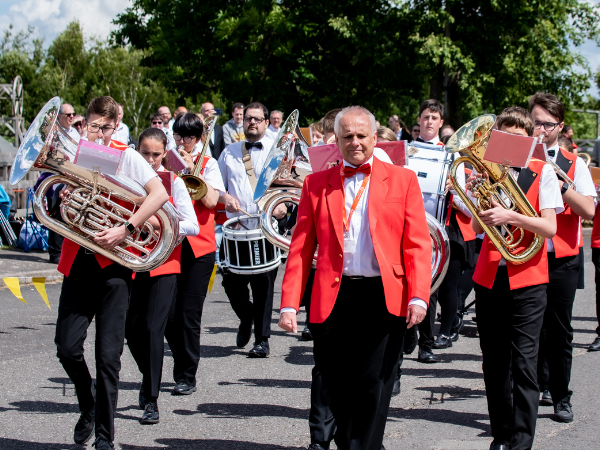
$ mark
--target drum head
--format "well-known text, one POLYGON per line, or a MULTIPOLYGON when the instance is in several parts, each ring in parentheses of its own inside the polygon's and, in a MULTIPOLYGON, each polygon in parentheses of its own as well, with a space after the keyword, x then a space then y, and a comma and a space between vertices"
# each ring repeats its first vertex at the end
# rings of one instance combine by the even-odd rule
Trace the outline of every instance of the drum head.
POLYGON ((57 119, 61 103, 59 97, 54 97, 42 108, 30 126, 20 146, 13 163, 9 179, 10 182, 13 186, 23 179, 35 163, 38 157, 44 148, 45 143, 57 119))

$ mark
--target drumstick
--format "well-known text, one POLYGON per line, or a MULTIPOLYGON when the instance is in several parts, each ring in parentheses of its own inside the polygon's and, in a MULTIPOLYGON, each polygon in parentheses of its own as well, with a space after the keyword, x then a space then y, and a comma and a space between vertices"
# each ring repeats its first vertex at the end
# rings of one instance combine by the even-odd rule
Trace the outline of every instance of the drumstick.
POLYGON ((240 212, 244 213, 246 215, 251 217, 252 215, 242 209, 238 206, 237 210, 240 212))

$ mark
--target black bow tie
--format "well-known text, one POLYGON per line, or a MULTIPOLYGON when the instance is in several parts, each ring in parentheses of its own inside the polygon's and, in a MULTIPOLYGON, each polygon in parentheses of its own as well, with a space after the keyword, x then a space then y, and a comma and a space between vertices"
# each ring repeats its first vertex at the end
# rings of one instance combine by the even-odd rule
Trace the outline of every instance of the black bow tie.
POLYGON ((557 152, 553 149, 554 150, 547 150, 547 152, 550 157, 554 157, 556 153, 557 152))
POLYGON ((260 142, 253 142, 255 143, 247 142, 246 140, 245 145, 247 150, 249 150, 254 147, 261 149, 263 148, 263 144, 260 142))

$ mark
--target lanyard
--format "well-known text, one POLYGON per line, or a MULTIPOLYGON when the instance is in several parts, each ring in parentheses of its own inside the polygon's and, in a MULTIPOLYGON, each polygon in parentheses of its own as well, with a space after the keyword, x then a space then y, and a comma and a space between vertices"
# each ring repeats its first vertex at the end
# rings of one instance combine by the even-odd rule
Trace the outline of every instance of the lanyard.
POLYGON ((349 229, 349 224, 352 218, 354 212, 365 190, 370 178, 371 174, 366 175, 358 192, 354 200, 349 213, 348 217, 346 216, 345 201, 345 186, 344 182, 345 178, 344 173, 342 168, 341 177, 343 192, 344 201, 343 206, 343 217, 344 229, 347 233, 349 229))

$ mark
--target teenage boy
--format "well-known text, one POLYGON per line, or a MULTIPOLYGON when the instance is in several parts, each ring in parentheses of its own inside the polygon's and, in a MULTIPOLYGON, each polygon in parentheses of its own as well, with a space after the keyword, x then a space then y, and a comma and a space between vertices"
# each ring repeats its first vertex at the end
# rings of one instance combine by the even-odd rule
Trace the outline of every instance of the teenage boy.
MULTIPOLYGON (((58 268, 64 277, 59 303, 55 342, 57 346, 57 356, 75 387, 81 414, 74 431, 75 444, 83 444, 90 439, 95 429, 97 450, 113 449, 114 419, 116 412, 121 354, 123 350, 126 316, 129 301, 132 276, 131 270, 65 239, 58 268), (92 378, 84 358, 84 343, 89 325, 94 317, 96 330, 95 350, 96 383, 92 378)), ((124 225, 98 232, 94 240, 98 245, 111 250, 123 241, 167 202, 169 197, 158 176, 138 152, 122 143, 110 139, 117 127, 119 111, 117 103, 109 96, 94 98, 88 106, 86 117, 87 139, 93 142, 100 138, 109 147, 123 151, 120 173, 143 185, 148 197, 124 225)), ((62 190, 60 197, 64 197, 66 190, 62 190)))
MULTIPOLYGON (((548 256, 545 243, 532 259, 525 263, 516 265, 504 260, 487 235, 483 242, 473 277, 475 282, 477 323, 483 360, 482 364, 493 440, 490 450, 523 450, 532 448, 538 409, 539 388, 537 383, 536 370, 540 334, 546 302, 546 295, 548 280, 548 256)), ((481 221, 489 226, 509 226, 525 229, 523 240, 517 250, 524 248, 531 243, 534 233, 548 239, 553 238, 556 232, 556 214, 564 211, 558 181, 551 166, 544 161, 532 159, 528 167, 519 171, 508 169, 537 213, 537 217, 529 217, 504 208, 493 202, 496 207, 479 213, 481 221)), ((512 107, 504 110, 497 120, 497 129, 508 133, 532 137, 535 124, 528 112, 521 107, 512 107)), ((467 181, 467 190, 471 191, 474 182, 481 174, 473 174, 467 181)), ((478 221, 472 220, 473 229, 479 234, 483 231, 478 221)))
POLYGON ((594 218, 596 191, 588 168, 583 160, 575 155, 559 148, 558 141, 559 135, 564 125, 565 108, 555 95, 539 92, 529 98, 529 109, 535 124, 535 136, 542 136, 548 151, 548 156, 575 183, 572 188, 559 177, 559 184, 565 208, 564 212, 557 217, 557 228, 556 235, 547 241, 549 272, 549 282, 547 292, 547 306, 544 316, 542 336, 546 337, 540 340, 540 361, 544 357, 548 365, 548 388, 554 407, 553 419, 560 422, 570 422, 574 419, 570 401, 572 393, 569 388, 572 362, 573 345, 572 310, 578 283, 581 260, 580 256, 581 218, 588 220, 594 218))

